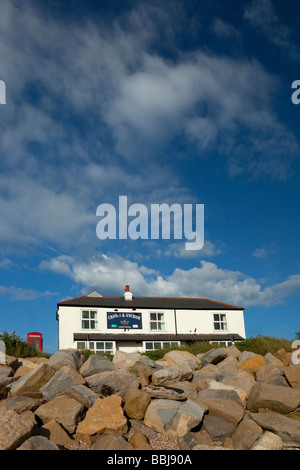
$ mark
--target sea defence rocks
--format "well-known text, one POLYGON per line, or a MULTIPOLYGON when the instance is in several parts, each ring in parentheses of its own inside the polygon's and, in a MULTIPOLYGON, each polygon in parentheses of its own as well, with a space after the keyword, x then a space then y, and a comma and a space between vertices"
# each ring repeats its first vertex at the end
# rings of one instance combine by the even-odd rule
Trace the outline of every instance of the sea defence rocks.
POLYGON ((112 361, 103 356, 91 355, 86 361, 79 350, 62 350, 43 360, 7 358, 7 364, 0 364, 0 450, 70 450, 74 449, 111 450, 164 450, 210 450, 265 450, 300 449, 300 365, 291 363, 291 355, 284 350, 262 356, 246 351, 241 354, 235 346, 228 348, 217 348, 198 356, 179 350, 167 352, 162 360, 154 361, 142 354, 117 351, 112 361))

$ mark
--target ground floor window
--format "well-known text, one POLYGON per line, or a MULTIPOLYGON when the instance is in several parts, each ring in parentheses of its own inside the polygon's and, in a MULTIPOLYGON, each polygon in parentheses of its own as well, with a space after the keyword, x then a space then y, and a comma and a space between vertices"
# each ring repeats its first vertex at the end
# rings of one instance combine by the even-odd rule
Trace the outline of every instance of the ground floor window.
POLYGON ((106 354, 113 355, 115 352, 115 344, 114 342, 106 341, 98 342, 100 341, 79 341, 81 342, 77 342, 77 349, 86 349, 91 351, 95 354, 106 354))
POLYGON ((231 341, 212 341, 211 343, 213 346, 228 347, 233 345, 234 343, 231 341))
POLYGON ((152 341, 154 342, 146 341, 148 342, 144 342, 144 349, 147 351, 151 351, 161 349, 166 349, 173 345, 180 345, 180 343, 175 341, 174 342, 170 341, 172 342, 152 341))

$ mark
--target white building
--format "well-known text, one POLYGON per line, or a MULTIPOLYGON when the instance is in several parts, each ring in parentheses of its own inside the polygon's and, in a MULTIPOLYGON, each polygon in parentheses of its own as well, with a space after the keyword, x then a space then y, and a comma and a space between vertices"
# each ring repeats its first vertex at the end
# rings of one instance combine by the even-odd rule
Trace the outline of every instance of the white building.
POLYGON ((245 338, 245 330, 243 308, 207 299, 198 298, 134 297, 129 291, 129 286, 126 286, 124 295, 120 297, 102 296, 96 290, 88 295, 57 303, 57 318, 59 326, 59 349, 72 348, 92 350, 97 353, 105 352, 112 355, 117 349, 129 352, 137 351, 143 352, 166 347, 173 343, 179 344, 200 341, 209 341, 227 346, 245 338))

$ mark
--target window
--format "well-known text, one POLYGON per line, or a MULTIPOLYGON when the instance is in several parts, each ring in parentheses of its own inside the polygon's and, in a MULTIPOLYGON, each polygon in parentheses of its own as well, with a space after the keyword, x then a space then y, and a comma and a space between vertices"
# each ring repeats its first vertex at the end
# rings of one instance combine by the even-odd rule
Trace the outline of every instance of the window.
POLYGON ((88 311, 86 310, 81 312, 81 321, 82 329, 97 329, 98 327, 97 315, 97 311, 88 311))
POLYGON ((81 349, 82 350, 86 349, 89 350, 95 354, 104 354, 104 353, 108 354, 113 355, 115 351, 114 342, 109 342, 103 341, 105 342, 92 341, 90 342, 80 341, 78 342, 77 343, 77 349, 81 349))
POLYGON ((156 331, 165 330, 164 315, 163 313, 150 313, 150 330, 156 331))
POLYGON ((227 330, 227 325, 226 314, 214 314, 214 330, 227 330))
POLYGON ((147 351, 151 351, 159 349, 164 349, 168 348, 173 344, 179 345, 181 343, 177 342, 145 342, 144 345, 144 349, 147 351))
POLYGON ((214 346, 224 347, 228 347, 234 344, 230 341, 213 341, 210 343, 214 346))

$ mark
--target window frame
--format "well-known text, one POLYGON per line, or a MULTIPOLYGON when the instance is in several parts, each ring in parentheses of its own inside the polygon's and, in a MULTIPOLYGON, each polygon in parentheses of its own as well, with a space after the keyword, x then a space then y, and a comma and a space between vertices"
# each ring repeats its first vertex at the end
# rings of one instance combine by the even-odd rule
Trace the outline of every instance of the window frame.
POLYGON ((220 332, 224 331, 228 331, 228 323, 227 314, 218 312, 219 313, 214 312, 213 315, 213 327, 214 331, 220 332), (218 315, 219 319, 214 318, 218 315), (216 328, 216 325, 219 325, 219 328, 216 328), (222 315, 225 318, 223 319, 222 320, 222 315))
POLYGON ((92 330, 92 331, 100 329, 98 327, 98 310, 89 309, 83 309, 80 311, 81 329, 82 330, 86 331, 88 330, 92 330), (86 322, 88 323, 88 327, 84 327, 84 322, 86 322), (83 315, 84 313, 88 313, 88 317, 84 317, 83 315), (91 313, 95 314, 95 317, 93 318, 91 317, 91 313), (92 327, 92 323, 93 321, 95 325, 93 326, 92 327))
POLYGON ((149 312, 149 327, 150 331, 165 331, 165 312, 164 312, 153 311, 149 312), (156 326, 154 329, 151 325, 156 324, 156 326), (151 318, 154 314, 156 317, 155 319, 151 318), (162 318, 159 319, 158 316, 159 314, 162 318), (160 325, 160 329, 159 327, 160 325))
POLYGON ((152 340, 154 341, 144 341, 143 344, 143 348, 145 352, 153 351, 161 349, 166 349, 171 346, 175 344, 175 345, 180 346, 180 341, 158 341, 152 340), (159 347, 154 348, 156 347, 148 348, 145 346, 148 344, 152 344, 153 347, 155 343, 156 344, 159 344, 159 347), (166 344, 167 342, 169 346, 165 347, 163 347, 163 344, 166 344))
POLYGON ((114 341, 102 341, 94 340, 90 341, 76 341, 77 349, 81 350, 85 349, 90 351, 96 354, 104 355, 105 354, 114 355, 116 350, 116 342, 114 341), (102 348, 97 347, 97 343, 102 343, 104 347, 102 348), (107 343, 112 345, 112 347, 106 347, 107 343))

